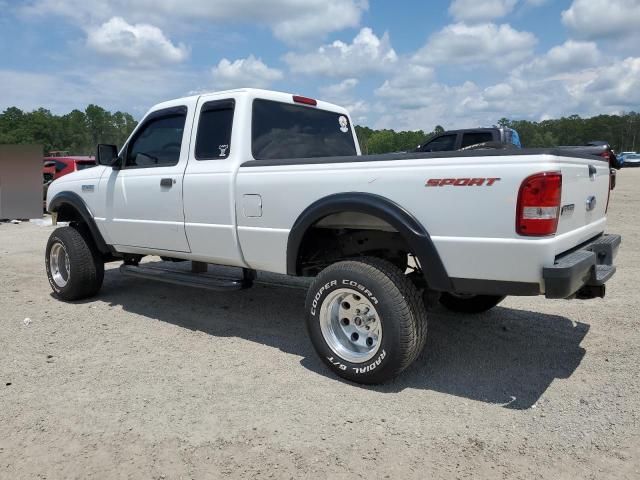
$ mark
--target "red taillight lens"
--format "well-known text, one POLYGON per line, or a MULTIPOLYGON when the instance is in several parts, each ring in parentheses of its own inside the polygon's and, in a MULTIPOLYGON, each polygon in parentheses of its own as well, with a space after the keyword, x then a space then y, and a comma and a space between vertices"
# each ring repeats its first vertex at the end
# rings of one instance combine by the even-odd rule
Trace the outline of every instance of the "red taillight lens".
POLYGON ((517 204, 516 231, 519 235, 528 236, 543 236, 554 235, 557 229, 560 210, 562 187, 562 172, 543 172, 531 176, 525 179, 520 187, 517 204))
POLYGON ((313 106, 317 106, 317 101, 314 99, 306 97, 296 95, 292 97, 294 102, 313 106))

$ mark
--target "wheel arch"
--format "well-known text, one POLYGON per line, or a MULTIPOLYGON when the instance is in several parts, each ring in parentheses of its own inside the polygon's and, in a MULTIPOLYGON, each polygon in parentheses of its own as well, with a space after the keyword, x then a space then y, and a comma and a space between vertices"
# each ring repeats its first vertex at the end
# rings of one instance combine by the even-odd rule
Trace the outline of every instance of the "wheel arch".
POLYGON ((379 218, 394 228, 406 242, 418 260, 430 289, 442 291, 448 291, 452 290, 451 282, 437 250, 428 232, 412 214, 396 203, 380 195, 362 192, 350 192, 330 195, 318 200, 305 209, 299 216, 290 231, 287 246, 287 273, 291 275, 300 275, 299 257, 301 246, 306 234, 315 224, 327 216, 344 212, 353 212, 370 215, 379 218))
POLYGON ((57 221, 78 222, 86 225, 98 251, 103 254, 109 254, 113 252, 106 243, 96 224, 92 214, 83 199, 76 193, 67 191, 63 191, 55 195, 49 204, 49 211, 56 214, 57 221))

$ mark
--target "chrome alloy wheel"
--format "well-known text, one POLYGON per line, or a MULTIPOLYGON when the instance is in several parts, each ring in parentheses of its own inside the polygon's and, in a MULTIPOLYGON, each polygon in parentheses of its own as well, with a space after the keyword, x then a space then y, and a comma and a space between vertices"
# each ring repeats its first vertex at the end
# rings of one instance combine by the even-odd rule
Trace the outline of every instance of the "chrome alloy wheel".
POLYGON ((70 264, 69 257, 64 247, 61 243, 55 243, 51 248, 49 256, 50 271, 51 276, 57 287, 64 288, 68 283, 70 276, 70 264))
POLYGON ((382 329, 381 320, 373 304, 356 290, 348 289, 339 289, 330 293, 325 299, 321 306, 319 318, 322 335, 327 344, 334 353, 346 361, 353 363, 363 363, 374 357, 378 351, 382 340, 382 329))

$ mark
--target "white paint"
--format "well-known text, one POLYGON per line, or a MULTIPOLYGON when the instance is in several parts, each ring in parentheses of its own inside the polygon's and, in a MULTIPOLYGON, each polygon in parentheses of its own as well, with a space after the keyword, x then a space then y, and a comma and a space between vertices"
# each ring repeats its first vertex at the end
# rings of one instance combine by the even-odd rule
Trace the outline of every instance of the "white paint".
MULTIPOLYGON (((406 209, 429 231, 449 275, 453 277, 539 283, 543 291, 542 267, 552 264, 555 256, 605 230, 605 209, 608 191, 608 167, 601 161, 547 155, 462 157, 281 166, 241 167, 243 163, 252 160, 250 140, 252 101, 258 97, 292 104, 292 95, 261 90, 243 89, 180 99, 158 105, 151 110, 186 104, 189 109, 179 164, 173 167, 117 171, 103 167, 85 170, 66 176, 49 186, 49 199, 62 190, 73 190, 85 199, 105 240, 123 252, 147 254, 170 254, 176 257, 226 265, 241 266, 278 273, 286 273, 287 244, 290 231, 299 215, 312 203, 328 195, 345 192, 364 192, 383 196, 406 209), (561 217, 557 236, 548 238, 525 238, 515 234, 515 215, 518 190, 524 178, 536 172, 562 170, 563 178, 562 205, 575 204, 574 214, 561 217), (216 99, 235 99, 235 111, 229 157, 198 162, 194 153, 199 117, 196 113, 204 102, 216 99), (425 187, 425 180, 433 178, 500 178, 493 186, 469 187, 425 187), (177 181, 169 194, 160 191, 159 178, 173 176, 177 181), (82 192, 81 185, 89 180, 100 180, 95 193, 82 192), (586 197, 597 196, 597 207, 589 213, 584 208, 586 197), (260 201, 260 216, 255 203, 250 212, 243 210, 247 198, 260 201), (589 179, 588 164, 597 166, 597 178, 589 179)), ((353 125, 345 109, 319 100, 317 108, 342 114, 353 125)))

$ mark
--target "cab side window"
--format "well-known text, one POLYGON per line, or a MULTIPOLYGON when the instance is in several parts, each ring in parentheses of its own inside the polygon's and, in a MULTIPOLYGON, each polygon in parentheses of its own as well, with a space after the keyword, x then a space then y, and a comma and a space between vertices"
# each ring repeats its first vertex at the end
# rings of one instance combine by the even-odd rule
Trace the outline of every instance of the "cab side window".
POLYGON ((231 136, 235 104, 233 99, 208 102, 204 104, 201 110, 196 140, 195 155, 197 160, 209 160, 224 159, 228 157, 230 153, 231 136))
POLYGON ((423 146, 420 150, 423 152, 430 152, 451 151, 455 150, 455 145, 457 134, 452 134, 448 135, 444 135, 436 138, 432 140, 423 146))
POLYGON ((186 117, 186 109, 181 110, 182 113, 177 113, 175 108, 170 113, 158 115, 149 119, 136 134, 128 146, 125 168, 138 168, 168 166, 176 165, 179 161, 186 117))

